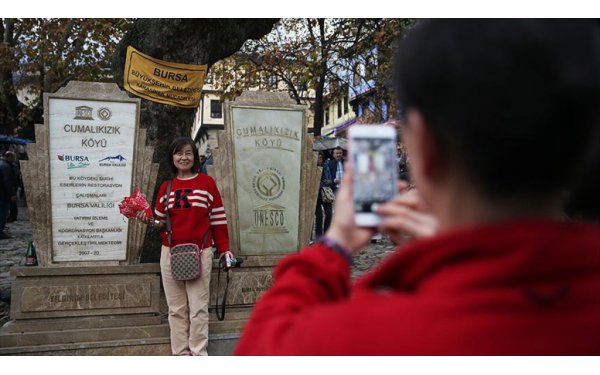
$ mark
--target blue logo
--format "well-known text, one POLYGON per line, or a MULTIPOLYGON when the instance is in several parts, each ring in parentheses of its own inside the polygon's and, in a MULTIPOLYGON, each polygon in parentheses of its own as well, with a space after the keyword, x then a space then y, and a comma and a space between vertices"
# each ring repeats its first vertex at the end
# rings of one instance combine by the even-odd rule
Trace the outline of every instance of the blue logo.
POLYGON ((122 162, 126 160, 122 155, 119 155, 115 156, 110 156, 100 160, 99 162, 105 161, 118 160, 120 162, 122 162))
POLYGON ((126 165, 126 158, 119 154, 120 155, 113 156, 109 156, 99 160, 99 166, 120 167, 125 167, 126 165))

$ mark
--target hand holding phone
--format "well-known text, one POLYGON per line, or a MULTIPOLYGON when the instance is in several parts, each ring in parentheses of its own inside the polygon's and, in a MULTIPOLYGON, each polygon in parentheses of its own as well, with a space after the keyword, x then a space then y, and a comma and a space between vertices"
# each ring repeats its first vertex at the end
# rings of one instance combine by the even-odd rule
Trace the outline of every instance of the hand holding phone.
POLYGON ((353 173, 351 163, 346 163, 344 167, 344 176, 336 195, 336 208, 332 220, 331 225, 325 235, 334 240, 353 254, 359 252, 369 241, 375 233, 375 228, 367 227, 357 227, 354 217, 354 211, 352 193, 352 187, 353 173))
POLYGON ((381 218, 377 212, 378 205, 392 199, 397 193, 396 139, 396 128, 389 125, 355 125, 349 129, 349 160, 352 165, 353 173, 352 187, 356 226, 375 227, 381 223, 381 218))
MULTIPOLYGON (((439 224, 437 220, 433 215, 420 195, 417 189, 413 189, 397 195, 392 199, 378 208, 378 212, 384 217, 378 230, 387 235, 397 245, 401 246, 417 238, 430 237, 436 234, 439 229, 439 224)), ((407 185, 404 180, 398 183, 407 185)))

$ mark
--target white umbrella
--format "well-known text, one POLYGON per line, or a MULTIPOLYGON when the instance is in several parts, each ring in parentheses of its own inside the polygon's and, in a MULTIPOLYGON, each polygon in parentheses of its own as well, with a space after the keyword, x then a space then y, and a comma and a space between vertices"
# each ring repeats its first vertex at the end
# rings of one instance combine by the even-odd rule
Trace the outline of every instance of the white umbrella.
POLYGON ((337 147, 340 147, 345 150, 347 149, 347 140, 344 138, 320 138, 315 140, 313 146, 313 150, 320 151, 334 149, 337 147))

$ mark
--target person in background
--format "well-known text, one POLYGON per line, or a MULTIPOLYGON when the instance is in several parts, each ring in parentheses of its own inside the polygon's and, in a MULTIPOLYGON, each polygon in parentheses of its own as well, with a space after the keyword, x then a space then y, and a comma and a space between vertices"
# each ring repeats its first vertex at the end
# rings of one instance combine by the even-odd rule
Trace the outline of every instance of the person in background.
POLYGON ((328 160, 327 167, 329 168, 330 174, 333 178, 333 183, 331 186, 334 192, 335 193, 339 187, 344 177, 343 172, 344 174, 344 165, 345 161, 343 157, 343 149, 339 146, 334 149, 333 154, 333 159, 328 160))
POLYGON ((167 196, 167 181, 163 182, 158 193, 155 206, 155 214, 158 220, 146 219, 143 212, 137 217, 162 232, 162 245, 160 263, 162 280, 169 309, 169 319, 172 355, 207 355, 208 337, 210 282, 213 256, 211 242, 215 244, 218 251, 222 256, 230 250, 226 215, 220 193, 213 178, 200 172, 200 160, 196 146, 191 138, 182 137, 174 140, 169 148, 168 161, 174 175, 169 196, 167 196), (172 230, 172 246, 188 243, 193 243, 202 248, 201 256, 202 274, 198 279, 186 281, 177 281, 172 278, 169 257, 169 244, 166 232, 166 223, 167 209, 170 217, 172 230), (202 242, 207 232, 206 242, 202 242))
POLYGON ((413 204, 400 205, 403 194, 378 208, 384 220, 377 230, 393 235, 407 232, 422 237, 408 243, 354 285, 349 281, 352 258, 363 248, 376 229, 356 227, 353 216, 351 166, 346 167, 346 175, 336 199, 336 209, 331 226, 320 242, 282 260, 274 271, 274 285, 258 300, 234 352, 241 355, 600 355, 600 225, 568 220, 563 216, 564 193, 571 190, 600 130, 600 33, 596 24, 589 20, 535 19, 439 19, 418 22, 401 41, 393 65, 397 99, 405 108, 404 140, 411 163, 411 176, 437 225, 413 204))
POLYGON ((318 152, 317 166, 322 166, 322 173, 319 184, 319 189, 316 206, 315 215, 315 237, 317 238, 323 235, 323 233, 327 231, 330 225, 332 217, 332 210, 333 202, 323 202, 322 193, 321 189, 325 186, 331 187, 333 183, 333 179, 330 174, 330 170, 324 165, 323 160, 324 156, 322 152, 318 152))
POLYGON ((402 142, 398 142, 397 147, 397 152, 398 174, 398 178, 409 183, 410 179, 408 165, 408 159, 402 142))
POLYGON ((10 205, 16 202, 16 193, 17 181, 15 177, 12 162, 14 158, 14 153, 11 151, 6 151, 0 159, 0 240, 11 238, 4 232, 8 217, 10 205))
POLYGON ((13 173, 13 177, 15 184, 14 186, 16 199, 10 203, 9 210, 9 215, 7 221, 9 223, 16 221, 18 217, 18 207, 17 200, 19 196, 19 191, 23 189, 23 185, 21 173, 17 157, 15 153, 11 151, 8 151, 4 154, 5 158, 11 165, 13 173))
POLYGON ((207 174, 207 166, 212 165, 213 165, 213 159, 212 152, 210 148, 206 148, 205 155, 203 155, 203 159, 201 161, 201 172, 205 174, 207 174))

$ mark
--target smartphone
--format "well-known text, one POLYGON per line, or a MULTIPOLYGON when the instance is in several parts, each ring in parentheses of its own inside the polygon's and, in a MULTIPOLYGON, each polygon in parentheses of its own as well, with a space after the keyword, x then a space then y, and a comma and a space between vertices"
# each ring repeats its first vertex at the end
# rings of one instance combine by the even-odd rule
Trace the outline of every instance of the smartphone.
POLYGON ((380 225, 381 218, 376 212, 377 206, 393 198, 397 192, 397 181, 396 128, 389 125, 354 125, 349 130, 349 158, 353 168, 353 197, 355 212, 355 221, 358 226, 373 227, 380 225))

